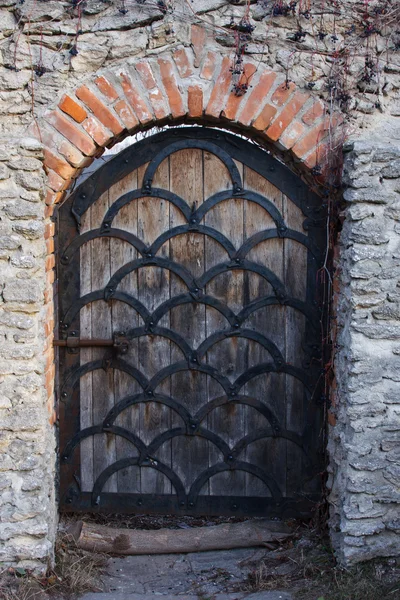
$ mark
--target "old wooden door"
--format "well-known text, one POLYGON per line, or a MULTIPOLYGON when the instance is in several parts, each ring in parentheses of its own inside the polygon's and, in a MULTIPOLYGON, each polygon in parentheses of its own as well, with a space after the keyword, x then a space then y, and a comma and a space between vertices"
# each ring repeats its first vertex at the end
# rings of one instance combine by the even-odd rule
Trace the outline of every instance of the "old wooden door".
POLYGON ((86 180, 60 208, 58 225, 59 341, 60 427, 61 476, 61 505, 63 510, 288 516, 309 514, 320 495, 321 453, 321 312, 317 282, 324 255, 324 218, 321 199, 309 191, 302 181, 263 150, 239 137, 205 128, 180 128, 147 138, 126 149, 86 180))

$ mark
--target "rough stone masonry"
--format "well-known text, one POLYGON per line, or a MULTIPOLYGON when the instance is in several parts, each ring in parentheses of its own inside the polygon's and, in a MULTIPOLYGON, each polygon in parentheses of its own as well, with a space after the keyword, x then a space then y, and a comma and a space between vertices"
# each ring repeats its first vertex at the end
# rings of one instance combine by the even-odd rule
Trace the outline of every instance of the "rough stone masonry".
MULTIPOLYGON (((332 73, 324 56, 350 37, 358 1, 343 2, 340 16, 329 9, 316 40, 310 15, 301 15, 301 29, 294 14, 277 14, 279 2, 250 2, 248 17, 254 29, 244 53, 255 74, 247 93, 230 104, 236 120, 224 111, 231 93, 231 74, 222 66, 235 55, 235 35, 229 32, 230 23, 242 19, 246 3, 221 0, 175 0, 172 11, 163 12, 155 5, 126 0, 124 10, 111 1, 85 0, 78 12, 74 2, 0 0, 0 545, 0 563, 43 569, 52 560, 57 520, 56 486, 57 468, 56 419, 54 391, 55 370, 52 343, 54 324, 54 203, 62 200, 71 182, 104 148, 141 129, 174 122, 178 110, 181 121, 191 116, 201 123, 214 89, 221 95, 212 116, 214 124, 260 136, 269 148, 304 176, 318 164, 320 138, 333 123, 326 119, 332 97, 332 73), (251 106, 250 98, 263 74, 269 72, 277 78, 251 106), (135 77, 137 97, 122 86, 121 71, 135 77), (137 96, 141 98, 150 116, 147 120, 139 113, 137 96), (162 75, 158 59, 167 61, 171 72, 162 75), (246 108, 251 117, 246 124, 241 116, 246 108), (82 86, 96 97, 82 96, 82 86)), ((379 556, 394 556, 400 553, 399 483, 400 423, 400 99, 400 52, 395 52, 374 78, 364 56, 356 55, 348 68, 349 93, 341 95, 352 110, 345 151, 343 224, 336 253, 335 296, 338 335, 335 362, 336 381, 329 418, 329 479, 332 540, 339 559, 347 564, 379 556)), ((378 31, 366 30, 365 34, 383 52, 388 44, 396 50, 396 35, 388 41, 378 31)))

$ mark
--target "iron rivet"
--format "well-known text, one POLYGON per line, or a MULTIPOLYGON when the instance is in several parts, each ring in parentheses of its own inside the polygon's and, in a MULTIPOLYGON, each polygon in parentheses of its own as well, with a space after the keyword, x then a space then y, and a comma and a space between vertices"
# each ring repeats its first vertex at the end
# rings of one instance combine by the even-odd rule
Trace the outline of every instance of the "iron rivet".
POLYGON ((72 498, 67 498, 66 501, 66 503, 71 504, 72 502, 72 498))
POLYGON ((230 396, 233 397, 235 396, 235 392, 233 390, 231 393, 230 391, 230 396))
POLYGON ((180 506, 185 506, 185 502, 184 501, 180 501, 180 506))
POLYGON ((138 500, 137 504, 139 505, 137 506, 142 506, 142 500, 138 500))
POLYGON ((111 424, 107 422, 107 423, 104 424, 104 427, 108 427, 106 428, 111 427, 111 424))
POLYGON ((238 508, 237 504, 234 504, 232 507, 233 510, 236 510, 238 508))
POLYGON ((197 363, 198 361, 199 360, 195 357, 193 357, 192 360, 192 362, 197 363))
POLYGON ((70 334, 71 336, 75 337, 77 334, 77 332, 75 331, 71 331, 70 334))
POLYGON ((62 328, 63 330, 67 330, 69 325, 66 323, 65 322, 62 326, 62 328))
POLYGON ((195 293, 198 293, 200 291, 199 288, 195 288, 194 292, 195 290, 195 293))
POLYGON ((192 224, 196 224, 197 222, 198 221, 194 218, 192 218, 191 221, 192 224))
POLYGON ((67 393, 66 392, 62 392, 62 397, 65 398, 67 397, 67 393))
POLYGON ((84 199, 86 199, 86 194, 82 194, 81 197, 84 199))
POLYGON ((240 260, 240 258, 236 258, 235 261, 236 263, 240 263, 241 258, 240 260))
POLYGON ((196 429, 196 424, 191 424, 191 429, 194 429, 192 430, 196 429))
POLYGON ((124 162, 127 164, 129 163, 129 160, 127 159, 126 158, 124 162))
POLYGON ((228 460, 233 460, 233 455, 228 455, 227 459, 228 457, 228 460))
POLYGON ((109 293, 113 293, 114 292, 114 288, 108 288, 109 293))
POLYGON ((64 261, 69 261, 69 257, 65 255, 63 258, 64 261))
POLYGON ((152 396, 153 395, 153 391, 149 390, 148 390, 147 394, 148 396, 152 396))
POLYGON ((68 456, 66 455, 62 457, 64 461, 68 460, 68 456))
POLYGON ((148 252, 146 255, 147 258, 152 258, 152 256, 153 256, 151 252, 148 252))
POLYGON ((149 323, 150 326, 153 326, 154 324, 153 320, 152 322, 151 320, 149 323))
POLYGON ((235 328, 239 328, 240 324, 239 326, 239 323, 235 323, 234 326, 235 328))
POLYGON ((192 507, 194 506, 194 503, 193 502, 189 502, 189 506, 192 507))

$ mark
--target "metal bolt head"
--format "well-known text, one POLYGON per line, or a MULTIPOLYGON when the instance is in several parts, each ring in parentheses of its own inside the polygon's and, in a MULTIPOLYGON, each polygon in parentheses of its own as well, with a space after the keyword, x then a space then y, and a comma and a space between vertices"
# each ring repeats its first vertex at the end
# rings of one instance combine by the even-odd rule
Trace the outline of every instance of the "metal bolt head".
POLYGON ((66 392, 62 392, 62 394, 61 394, 63 398, 66 398, 67 397, 67 393, 66 392))

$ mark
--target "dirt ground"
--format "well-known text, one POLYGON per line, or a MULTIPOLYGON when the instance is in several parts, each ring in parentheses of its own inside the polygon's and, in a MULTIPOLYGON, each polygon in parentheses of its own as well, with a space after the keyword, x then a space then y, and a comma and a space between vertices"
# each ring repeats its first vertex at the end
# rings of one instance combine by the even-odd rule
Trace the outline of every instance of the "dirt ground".
MULTIPOLYGON (((400 600, 400 558, 382 559, 358 565, 350 569, 343 569, 337 566, 327 537, 311 524, 292 522, 293 535, 282 543, 271 543, 244 556, 233 569, 234 558, 239 555, 232 553, 232 570, 229 555, 225 558, 227 569, 217 565, 213 569, 208 561, 206 568, 196 572, 191 569, 191 580, 183 570, 180 576, 186 578, 186 588, 204 598, 210 589, 220 592, 247 592, 281 590, 289 591, 296 600, 400 600)), ((56 565, 44 577, 38 577, 22 569, 0 569, 0 600, 72 600, 90 592, 109 590, 111 580, 115 586, 116 577, 115 568, 116 557, 90 553, 78 549, 72 538, 61 531, 57 544, 56 565)), ((120 516, 83 515, 79 518, 117 527, 124 527, 133 529, 188 528, 214 525, 224 522, 237 522, 245 519, 156 516, 120 516)), ((64 520, 62 529, 68 523, 64 520)))

